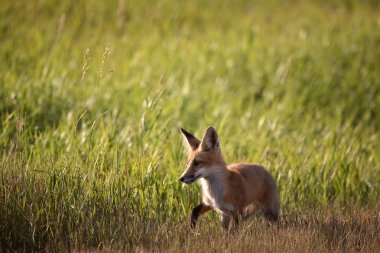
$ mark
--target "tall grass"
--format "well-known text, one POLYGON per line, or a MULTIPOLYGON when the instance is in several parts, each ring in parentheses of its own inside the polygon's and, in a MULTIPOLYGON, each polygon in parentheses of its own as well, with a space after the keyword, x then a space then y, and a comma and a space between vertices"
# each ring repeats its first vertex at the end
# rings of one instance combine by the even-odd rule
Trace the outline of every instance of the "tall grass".
MULTIPOLYGON (((144 1, 111 2, 87 1, 83 2, 46 0, 24 2, 0 1, 1 62, 0 67, 0 241, 3 249, 42 249, 51 245, 67 248, 115 245, 132 249, 144 244, 151 245, 158 241, 146 235, 159 235, 177 227, 184 232, 191 207, 200 201, 199 187, 182 187, 177 178, 184 167, 184 150, 178 129, 182 126, 200 137, 207 126, 212 125, 219 131, 223 151, 228 162, 245 161, 263 163, 275 177, 279 186, 283 214, 312 208, 343 210, 358 207, 374 210, 378 207, 380 194, 380 76, 380 20, 378 3, 369 1, 345 1, 345 5, 335 1, 311 2, 240 1, 235 3, 227 1, 162 1, 155 3, 144 1)), ((186 234, 181 232, 176 241, 184 240, 186 234)), ((216 216, 209 215, 210 222, 216 223, 216 216)))

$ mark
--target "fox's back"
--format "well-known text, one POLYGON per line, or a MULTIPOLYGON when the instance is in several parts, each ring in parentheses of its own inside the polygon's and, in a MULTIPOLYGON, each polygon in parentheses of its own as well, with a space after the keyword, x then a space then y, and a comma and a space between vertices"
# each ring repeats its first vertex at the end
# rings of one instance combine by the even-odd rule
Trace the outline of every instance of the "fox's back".
MULTIPOLYGON (((274 206, 278 206, 278 191, 277 186, 274 179, 271 175, 263 166, 255 164, 237 163, 228 166, 228 170, 234 173, 234 181, 240 181, 240 185, 243 189, 244 195, 244 207, 253 203, 260 205, 263 204, 265 205, 270 204, 274 206)), ((235 195, 240 195, 241 193, 235 191, 235 195)), ((234 191, 232 188, 231 191, 234 191)))

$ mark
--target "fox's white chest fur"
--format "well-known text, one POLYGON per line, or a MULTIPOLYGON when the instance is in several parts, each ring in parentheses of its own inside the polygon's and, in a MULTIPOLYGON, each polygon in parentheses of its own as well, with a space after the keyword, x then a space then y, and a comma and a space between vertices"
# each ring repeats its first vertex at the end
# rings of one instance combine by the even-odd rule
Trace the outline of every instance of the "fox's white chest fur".
POLYGON ((226 192, 226 187, 223 182, 221 177, 217 175, 214 176, 206 178, 201 178, 200 181, 202 187, 203 195, 203 199, 204 204, 211 206, 217 210, 218 211, 223 213, 228 212, 233 212, 235 208, 231 204, 227 203, 223 200, 223 198, 226 192))

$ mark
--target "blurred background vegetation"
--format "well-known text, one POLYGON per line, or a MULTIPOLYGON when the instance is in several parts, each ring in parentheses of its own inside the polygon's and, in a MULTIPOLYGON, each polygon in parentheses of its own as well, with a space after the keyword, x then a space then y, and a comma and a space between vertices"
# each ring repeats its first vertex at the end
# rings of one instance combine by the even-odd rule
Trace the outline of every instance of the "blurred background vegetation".
POLYGON ((380 9, 377 1, 177 1, 170 0, 158 1, 2 1, 0 5, 0 178, 0 240, 3 248, 33 247, 39 249, 54 243, 95 246, 102 242, 132 244, 153 224, 186 223, 192 206, 198 204, 200 195, 198 186, 184 187, 177 180, 185 165, 184 151, 179 126, 201 137, 207 126, 215 126, 219 132, 223 151, 228 162, 243 161, 261 163, 274 175, 279 185, 283 212, 308 208, 345 208, 353 206, 373 207, 379 205, 380 185, 380 9))

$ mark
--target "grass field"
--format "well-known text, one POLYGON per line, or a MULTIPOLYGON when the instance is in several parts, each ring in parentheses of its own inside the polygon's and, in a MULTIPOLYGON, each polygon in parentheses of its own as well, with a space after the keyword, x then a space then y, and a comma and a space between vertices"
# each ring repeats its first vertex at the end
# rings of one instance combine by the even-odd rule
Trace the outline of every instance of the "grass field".
POLYGON ((376 1, 333 0, 329 1, 173 1, 56 1, 50 0, 12 1, 0 0, 0 241, 2 250, 98 250, 186 252, 375 252, 380 250, 380 6, 376 1), (261 163, 273 174, 279 186, 283 219, 278 227, 271 227, 258 216, 249 220, 233 233, 226 233, 221 229, 215 212, 205 215, 195 233, 188 230, 190 210, 201 201, 199 185, 183 186, 178 179, 185 166, 185 151, 179 130, 180 126, 201 137, 207 126, 214 126, 219 133, 226 162, 243 161, 261 163))

